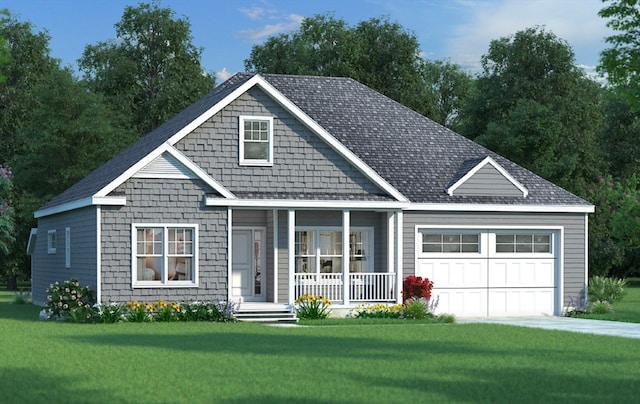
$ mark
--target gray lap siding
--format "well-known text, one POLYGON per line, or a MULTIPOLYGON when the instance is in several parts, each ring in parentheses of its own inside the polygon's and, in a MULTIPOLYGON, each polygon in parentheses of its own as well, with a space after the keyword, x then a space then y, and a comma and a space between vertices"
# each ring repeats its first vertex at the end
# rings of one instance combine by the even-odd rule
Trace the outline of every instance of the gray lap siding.
POLYGON ((155 179, 130 179, 113 192, 124 193, 127 198, 127 205, 120 207, 103 207, 101 218, 102 253, 101 257, 102 269, 102 300, 124 302, 132 300, 164 301, 227 300, 227 208, 205 208, 203 201, 205 193, 212 192, 201 180, 155 179), (157 288, 132 288, 132 223, 195 224, 199 225, 198 234, 199 286, 182 288, 161 287, 157 288))
POLYGON ((33 267, 39 270, 32 273, 32 287, 33 303, 41 305, 47 301, 46 289, 56 281, 61 282, 75 278, 84 286, 89 286, 95 293, 97 289, 97 259, 96 236, 97 208, 92 206, 39 219, 37 233, 36 244, 33 250, 32 261, 33 267), (55 254, 48 254, 48 230, 56 230, 57 246, 55 254), (70 267, 66 268, 66 244, 65 231, 66 227, 70 228, 70 267))
POLYGON ((495 213, 423 212, 409 212, 404 213, 403 240, 403 268, 404 276, 414 274, 416 254, 415 247, 415 225, 455 226, 459 228, 463 226, 475 227, 480 226, 488 229, 499 228, 505 226, 512 228, 538 228, 563 226, 564 231, 564 249, 561 253, 563 272, 564 306, 569 306, 571 299, 575 300, 584 294, 586 260, 585 255, 586 250, 585 239, 585 213, 566 214, 543 213, 539 214, 511 213, 495 213))

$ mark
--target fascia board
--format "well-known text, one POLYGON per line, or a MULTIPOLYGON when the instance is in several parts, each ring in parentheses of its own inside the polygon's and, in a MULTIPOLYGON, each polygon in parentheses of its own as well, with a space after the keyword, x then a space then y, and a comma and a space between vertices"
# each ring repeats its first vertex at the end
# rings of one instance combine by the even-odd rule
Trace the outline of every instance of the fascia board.
POLYGON ((593 213, 596 208, 592 205, 514 205, 492 204, 438 204, 416 203, 408 205, 404 210, 411 211, 443 211, 466 212, 510 212, 533 213, 593 213))
POLYGON ((78 209, 85 207, 97 205, 124 206, 126 205, 126 197, 122 196, 94 196, 81 199, 71 202, 55 206, 50 208, 38 210, 39 211, 34 212, 34 218, 38 219, 39 218, 78 209))
POLYGON ((339 209, 395 210, 406 208, 409 204, 402 202, 352 201, 320 200, 285 200, 263 199, 237 199, 233 200, 211 197, 207 197, 205 201, 205 206, 214 207, 219 207, 223 206, 227 207, 246 208, 284 208, 311 209, 326 209, 328 210, 339 209))

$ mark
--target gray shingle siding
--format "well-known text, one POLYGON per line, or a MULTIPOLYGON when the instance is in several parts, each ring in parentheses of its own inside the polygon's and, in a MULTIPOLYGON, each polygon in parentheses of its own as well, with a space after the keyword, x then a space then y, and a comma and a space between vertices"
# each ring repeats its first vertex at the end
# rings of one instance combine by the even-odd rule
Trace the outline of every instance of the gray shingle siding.
POLYGON ((560 226, 564 227, 564 251, 562 251, 563 268, 564 306, 568 306, 572 297, 575 301, 584 292, 585 278, 585 231, 585 214, 561 214, 487 213, 462 213, 440 212, 429 213, 419 212, 405 212, 404 216, 403 237, 403 270, 404 276, 414 274, 416 254, 415 247, 415 225, 460 226, 474 227, 481 226, 487 229, 493 229, 506 226, 523 229, 531 228, 556 227, 560 226))
POLYGON ((353 195, 362 195, 365 199, 368 194, 379 194, 384 193, 316 135, 312 133, 271 98, 258 88, 253 88, 247 93, 241 96, 178 143, 175 146, 233 193, 249 194, 256 193, 262 196, 272 194, 285 193, 293 199, 299 199, 298 195, 324 195, 333 194, 348 199, 353 195), (263 116, 274 117, 274 163, 272 167, 239 166, 239 119, 240 115, 263 116))
POLYGON ((39 269, 32 272, 32 291, 34 304, 43 305, 46 301, 46 290, 52 282, 61 282, 75 278, 84 286, 89 286, 95 293, 97 289, 97 268, 96 207, 89 207, 42 218, 38 222, 38 226, 36 242, 32 257, 32 266, 39 269), (49 230, 56 230, 57 245, 56 254, 48 254, 48 239, 47 234, 49 230), (65 263, 66 249, 65 228, 70 227, 71 249, 70 268, 66 268, 65 263))
POLYGON ((102 207, 102 279, 103 301, 158 300, 183 301, 227 299, 227 208, 208 208, 203 206, 203 196, 211 190, 200 180, 142 179, 131 179, 113 191, 127 195, 127 205, 122 207, 102 207), (132 288, 131 244, 132 236, 131 223, 198 224, 199 288, 132 288))

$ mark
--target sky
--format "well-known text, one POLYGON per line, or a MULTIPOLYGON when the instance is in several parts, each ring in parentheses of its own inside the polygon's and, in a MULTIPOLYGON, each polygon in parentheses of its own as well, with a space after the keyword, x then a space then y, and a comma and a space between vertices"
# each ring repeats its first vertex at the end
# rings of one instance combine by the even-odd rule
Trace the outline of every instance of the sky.
MULTIPOLYGON (((575 53, 575 63, 592 75, 598 63, 600 52, 608 47, 604 39, 613 33, 606 25, 606 20, 598 16, 598 12, 603 6, 602 0, 231 0, 159 0, 160 6, 172 9, 178 18, 188 18, 191 25, 193 44, 202 49, 202 63, 205 70, 216 75, 219 83, 236 72, 244 71, 244 60, 249 57, 252 47, 261 43, 270 36, 297 31, 303 18, 329 13, 353 26, 372 18, 387 17, 415 35, 420 44, 423 57, 432 60, 447 60, 459 65, 471 74, 480 72, 480 57, 488 52, 490 41, 515 34, 526 28, 540 26, 568 43, 575 53)), ((126 6, 138 6, 143 1, 115 0, 3 0, 0 8, 5 8, 20 21, 30 21, 36 32, 47 30, 51 38, 50 42, 51 56, 60 59, 63 65, 77 70, 77 61, 82 55, 85 46, 115 39, 115 24, 120 21, 126 6)))

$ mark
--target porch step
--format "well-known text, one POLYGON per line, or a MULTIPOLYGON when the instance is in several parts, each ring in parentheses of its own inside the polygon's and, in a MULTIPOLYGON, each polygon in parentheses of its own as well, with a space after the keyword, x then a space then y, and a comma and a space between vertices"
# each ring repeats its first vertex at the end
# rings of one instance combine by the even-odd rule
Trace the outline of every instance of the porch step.
POLYGON ((290 323, 294 323, 298 321, 295 311, 288 305, 266 304, 262 305, 258 304, 242 303, 235 317, 240 321, 268 323, 280 323, 285 322, 290 323))

